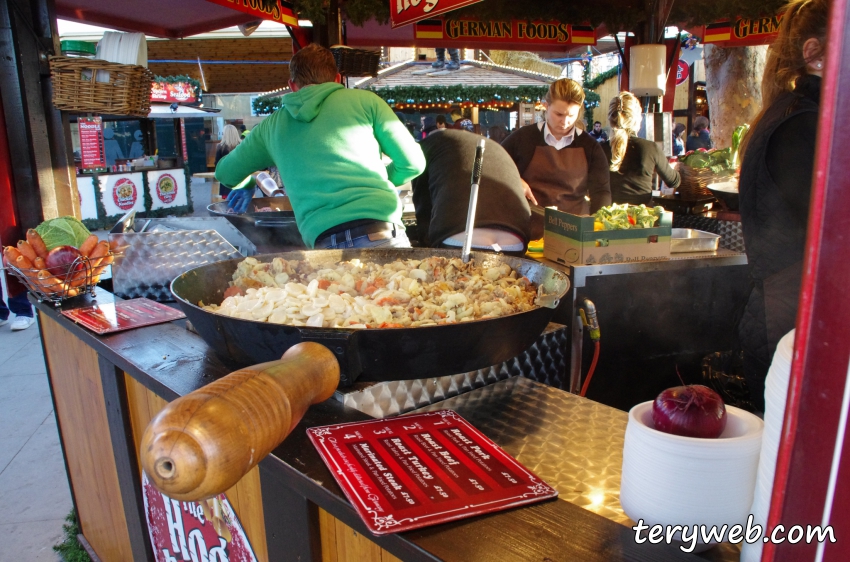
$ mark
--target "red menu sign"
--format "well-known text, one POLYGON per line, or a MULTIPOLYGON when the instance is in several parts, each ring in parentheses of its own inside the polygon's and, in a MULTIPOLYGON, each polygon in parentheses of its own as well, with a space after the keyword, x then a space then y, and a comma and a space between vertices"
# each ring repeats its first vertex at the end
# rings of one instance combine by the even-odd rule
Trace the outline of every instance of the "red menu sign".
POLYGON ((434 17, 457 9, 469 5, 482 1, 483 0, 390 0, 390 12, 391 26, 394 28, 410 24, 420 20, 434 17))
POLYGON ((155 488, 142 470, 142 490, 150 539, 156 562, 199 561, 208 562, 258 562, 247 536, 225 494, 197 502, 183 502, 170 498, 155 488))
POLYGON ((298 20, 291 3, 284 0, 278 0, 277 4, 269 8, 264 7, 261 2, 254 0, 208 0, 208 1, 245 13, 264 19, 295 27, 299 27, 298 20))
POLYGON ((182 153, 184 162, 188 160, 188 155, 186 139, 185 119, 181 118, 180 121, 181 133, 182 153))
POLYGON ((143 298, 129 300, 68 310, 63 310, 62 314, 77 323, 99 334, 111 333, 186 318, 182 312, 151 300, 143 298))
POLYGON ((84 170, 106 170, 106 164, 102 123, 101 117, 78 118, 78 129, 80 138, 81 168, 84 170))
POLYGON ((424 414, 307 429, 308 435, 344 492, 371 532, 378 535, 399 532, 528 504, 557 496, 557 492, 521 465, 451 409, 424 414))

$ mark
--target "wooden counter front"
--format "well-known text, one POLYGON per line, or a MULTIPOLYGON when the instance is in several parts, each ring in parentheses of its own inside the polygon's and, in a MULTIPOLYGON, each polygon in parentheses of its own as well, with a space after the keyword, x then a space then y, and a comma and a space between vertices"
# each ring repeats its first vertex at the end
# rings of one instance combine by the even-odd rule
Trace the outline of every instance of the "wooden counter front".
MULTIPOLYGON (((607 562, 621 560, 668 561, 699 559, 668 545, 635 544, 632 529, 562 499, 394 535, 372 536, 366 529, 305 434, 308 427, 364 420, 369 417, 332 400, 311 407, 288 439, 227 493, 260 561, 310 560, 371 562, 448 560, 453 561, 486 560, 574 560, 607 562)), ((180 321, 100 337, 72 323, 49 304, 36 303, 63 451, 83 534, 102 561, 153 560, 144 513, 137 449, 144 426, 166 403, 229 373, 240 366, 226 364, 196 335, 186 330, 180 321)), ((110 294, 98 289, 97 298, 100 303, 114 299, 110 294)), ((511 424, 511 413, 498 414, 500 423, 511 424)))

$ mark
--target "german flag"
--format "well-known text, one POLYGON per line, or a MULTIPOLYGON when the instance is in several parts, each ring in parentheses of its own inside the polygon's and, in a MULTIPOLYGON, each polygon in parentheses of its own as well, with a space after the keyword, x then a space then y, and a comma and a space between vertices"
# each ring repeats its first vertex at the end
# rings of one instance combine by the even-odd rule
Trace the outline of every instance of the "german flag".
POLYGON ((439 19, 431 19, 429 20, 423 20, 415 23, 415 39, 444 39, 443 20, 439 19))
POLYGON ((280 12, 280 21, 281 23, 295 27, 299 27, 297 16, 294 11, 293 6, 291 3, 284 0, 279 0, 280 12))
POLYGON ((706 25, 705 28, 705 35, 703 39, 703 43, 712 43, 732 40, 731 39, 732 31, 732 23, 727 21, 706 25))
POLYGON ((572 36, 570 41, 574 44, 579 44, 596 45, 596 40, 595 31, 593 27, 588 25, 571 25, 571 30, 572 36))

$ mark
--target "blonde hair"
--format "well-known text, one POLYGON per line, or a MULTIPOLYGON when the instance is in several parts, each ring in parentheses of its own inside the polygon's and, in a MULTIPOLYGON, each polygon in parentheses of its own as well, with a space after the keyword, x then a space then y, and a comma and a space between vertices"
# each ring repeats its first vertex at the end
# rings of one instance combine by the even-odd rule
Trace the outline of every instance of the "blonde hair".
POLYGON ((290 79, 299 87, 304 87, 309 85, 335 82, 338 71, 334 57, 330 50, 315 43, 311 43, 294 54, 289 65, 290 79))
POLYGON ((577 122, 583 120, 584 110, 585 93, 581 84, 571 79, 566 78, 562 78, 550 84, 548 91, 544 97, 544 100, 548 105, 557 100, 563 101, 567 103, 573 103, 578 104, 580 108, 577 122))
POLYGON ((225 146, 230 152, 240 144, 241 140, 240 134, 235 126, 229 124, 223 128, 221 144, 225 146))
MULTIPOLYGON (((780 94, 794 90, 796 80, 807 74, 807 65, 810 61, 804 58, 803 47, 807 40, 814 38, 818 40, 821 48, 816 58, 824 55, 830 0, 791 0, 785 7, 784 14, 777 37, 769 48, 762 81, 762 109, 751 124, 751 131, 780 94)), ((747 135, 741 148, 742 155, 752 135, 747 135)))
POLYGON ((638 132, 640 128, 642 119, 642 110, 638 98, 629 92, 621 92, 610 101, 608 113, 609 124, 611 128, 610 145, 612 157, 609 168, 612 171, 619 171, 627 150, 629 136, 638 132))

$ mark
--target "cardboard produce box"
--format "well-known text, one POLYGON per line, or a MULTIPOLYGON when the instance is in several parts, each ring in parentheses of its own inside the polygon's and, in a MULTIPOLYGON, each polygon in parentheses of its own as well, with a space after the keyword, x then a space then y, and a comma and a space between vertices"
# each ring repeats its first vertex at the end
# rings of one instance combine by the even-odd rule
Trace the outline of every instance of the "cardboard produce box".
POLYGON ((545 213, 544 248, 544 257, 553 261, 568 265, 583 265, 663 260, 670 258, 673 213, 665 211, 653 228, 618 230, 594 231, 594 217, 589 215, 581 216, 546 208, 545 213))

